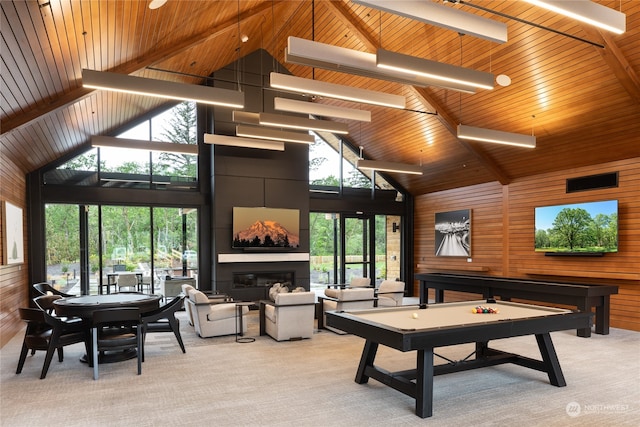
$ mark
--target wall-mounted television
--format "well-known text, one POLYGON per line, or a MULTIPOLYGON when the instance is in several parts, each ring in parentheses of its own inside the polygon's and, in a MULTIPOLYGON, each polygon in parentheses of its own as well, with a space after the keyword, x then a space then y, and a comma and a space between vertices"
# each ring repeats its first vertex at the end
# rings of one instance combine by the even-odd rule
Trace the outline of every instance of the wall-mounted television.
POLYGON ((576 254, 600 254, 618 252, 618 200, 606 200, 602 201, 535 207, 535 251, 551 254, 576 254))
POLYGON ((299 237, 300 211, 295 209, 258 207, 234 207, 232 223, 233 235, 232 248, 276 250, 295 249, 300 245, 299 237))

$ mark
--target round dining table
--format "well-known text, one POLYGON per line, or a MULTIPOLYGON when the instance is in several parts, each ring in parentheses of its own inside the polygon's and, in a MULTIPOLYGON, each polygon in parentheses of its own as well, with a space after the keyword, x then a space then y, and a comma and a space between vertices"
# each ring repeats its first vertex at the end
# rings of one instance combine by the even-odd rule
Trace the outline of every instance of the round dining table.
MULTIPOLYGON (((90 328, 94 311, 103 309, 116 308, 135 307, 139 309, 141 314, 152 311, 159 307, 162 296, 136 293, 120 293, 116 294, 96 295, 85 295, 81 296, 64 298, 54 301, 54 307, 55 311, 58 316, 74 317, 79 317, 83 319, 88 328, 90 328)), ((100 354, 99 363, 110 363, 130 359, 137 356, 135 351, 122 351, 120 352, 100 354)), ((80 359, 82 362, 87 363, 91 366, 91 358, 86 355, 80 359)), ((92 345, 91 340, 88 338, 87 348, 91 349, 92 345)))

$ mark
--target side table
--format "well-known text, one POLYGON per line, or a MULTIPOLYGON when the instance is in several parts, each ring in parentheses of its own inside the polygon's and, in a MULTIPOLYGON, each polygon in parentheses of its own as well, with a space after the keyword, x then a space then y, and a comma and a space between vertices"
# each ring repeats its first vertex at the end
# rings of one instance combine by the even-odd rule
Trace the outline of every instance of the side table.
POLYGON ((235 302, 236 316, 236 323, 235 321, 236 329, 236 342, 243 343, 247 343, 254 342, 256 338, 250 337, 244 337, 243 330, 243 314, 242 316, 243 307, 248 307, 255 304, 252 302, 244 302, 238 301, 240 302, 235 302))

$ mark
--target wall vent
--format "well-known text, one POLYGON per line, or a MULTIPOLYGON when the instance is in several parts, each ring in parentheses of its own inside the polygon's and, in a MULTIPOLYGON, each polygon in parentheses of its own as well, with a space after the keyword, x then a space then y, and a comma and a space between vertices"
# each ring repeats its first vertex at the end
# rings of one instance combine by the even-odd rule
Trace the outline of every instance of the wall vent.
POLYGON ((566 179, 566 193, 608 188, 614 188, 618 187, 618 172, 611 173, 601 174, 572 178, 566 179))

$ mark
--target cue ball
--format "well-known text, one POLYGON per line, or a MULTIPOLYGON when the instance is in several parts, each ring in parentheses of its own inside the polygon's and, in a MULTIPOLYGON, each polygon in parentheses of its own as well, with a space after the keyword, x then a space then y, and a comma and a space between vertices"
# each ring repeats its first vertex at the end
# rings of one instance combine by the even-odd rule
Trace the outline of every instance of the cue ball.
POLYGON ((412 314, 412 318, 415 319, 419 318, 418 317, 418 313, 413 312, 415 313, 412 314))

